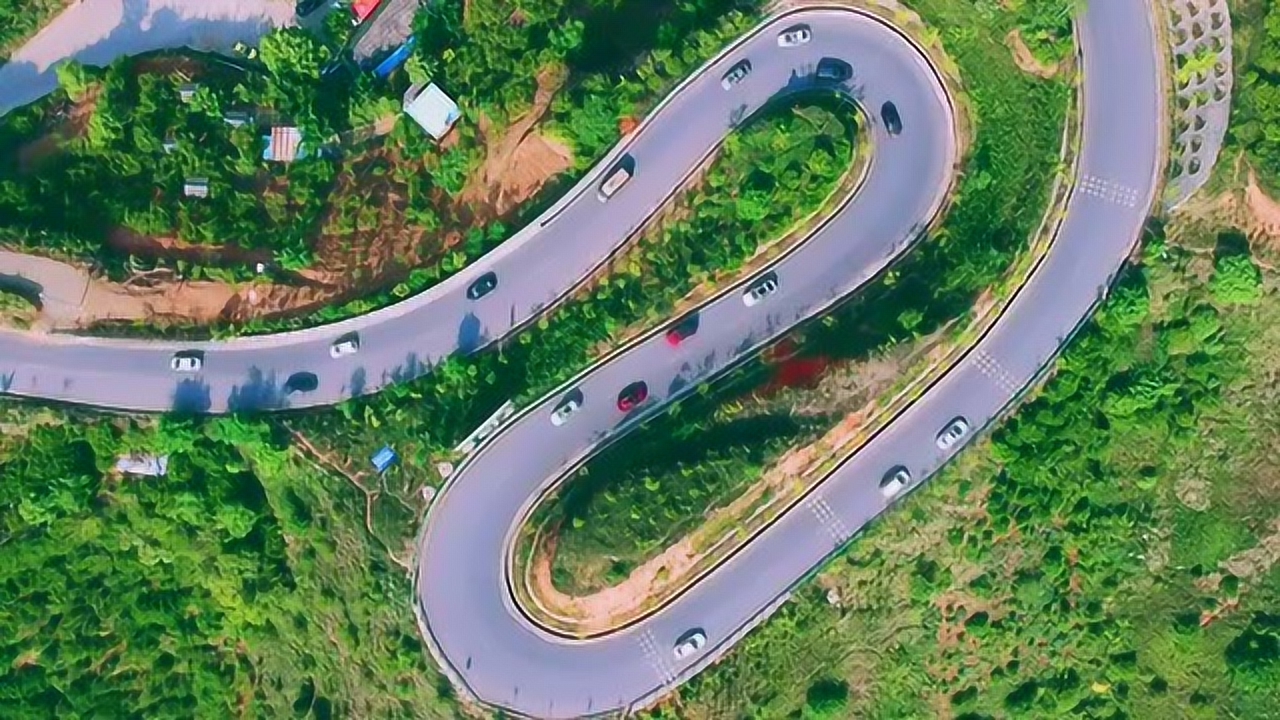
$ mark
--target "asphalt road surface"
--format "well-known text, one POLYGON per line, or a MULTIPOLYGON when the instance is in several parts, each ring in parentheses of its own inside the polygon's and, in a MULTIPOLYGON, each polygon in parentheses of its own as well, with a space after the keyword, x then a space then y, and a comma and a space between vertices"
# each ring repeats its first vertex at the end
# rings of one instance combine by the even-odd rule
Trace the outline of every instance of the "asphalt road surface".
POLYGON ((70 6, 15 52, 0 69, 0 115, 43 97, 57 87, 56 66, 70 57, 89 65, 104 65, 121 56, 184 46, 205 50, 227 52, 238 42, 253 44, 268 30, 295 22, 292 0, 81 0, 70 6))
POLYGON ((904 463, 918 482, 939 468, 964 442, 943 452, 934 443, 938 431, 957 415, 967 417, 973 437, 1048 362, 1097 300, 1138 236, 1154 194, 1165 130, 1156 42, 1145 0, 1091 2, 1079 26, 1085 69, 1085 122, 1079 183, 1055 248, 1002 320, 972 354, 798 507, 675 602, 627 630, 588 641, 564 641, 536 627, 515 607, 506 585, 511 536, 533 498, 568 466, 639 419, 859 286, 912 244, 947 193, 955 160, 951 106, 927 61, 905 38, 879 21, 844 9, 808 10, 768 22, 689 80, 562 202, 492 253, 438 287, 395 306, 338 324, 293 333, 208 343, 168 343, 0 333, 0 392, 123 409, 217 411, 322 406, 421 374, 449 353, 474 351, 526 322, 563 295, 623 241, 733 126, 774 96, 812 86, 819 58, 844 58, 855 71, 844 89, 868 110, 875 151, 867 179, 857 196, 804 244, 774 266, 779 290, 748 308, 739 284, 702 308, 699 332, 674 349, 658 333, 574 380, 584 404, 562 427, 552 427, 548 414, 568 387, 518 416, 462 466, 431 509, 418 558, 418 606, 432 649, 471 696, 524 715, 566 717, 632 708, 673 687, 722 652, 800 578, 887 506, 876 486, 887 467, 904 463), (598 180, 624 155, 634 160, 636 176, 606 203, 596 199, 598 180), (626 416, 615 408, 618 390, 636 379, 649 384, 650 401, 626 416), (681 662, 671 654, 676 638, 694 626, 706 630, 707 646, 681 662), (814 38, 799 48, 778 48, 777 32, 798 22, 810 26, 814 38), (319 376, 318 389, 288 396, 281 387, 288 374, 306 370, 319 376), (186 375, 169 369, 175 351, 203 350, 203 370, 186 375), (497 290, 476 302, 464 297, 468 284, 490 269, 500 278, 497 290), (900 136, 888 137, 878 114, 885 99, 895 102, 904 123, 900 136), (720 87, 722 73, 744 57, 754 65, 750 76, 729 91, 720 87), (335 360, 328 351, 339 336, 358 332, 360 352, 335 360))
POLYGON ((535 497, 580 457, 636 419, 615 409, 617 389, 636 379, 647 381, 655 407, 858 283, 906 242, 914 227, 925 220, 949 163, 949 115, 921 58, 895 34, 874 22, 839 12, 805 14, 815 38, 802 52, 774 47, 776 28, 798 21, 797 15, 775 24, 710 70, 707 83, 687 89, 712 104, 728 100, 716 83, 723 68, 746 56, 758 70, 734 95, 752 104, 766 98, 790 67, 802 68, 824 53, 846 58, 856 70, 854 89, 873 111, 887 97, 903 108, 904 132, 892 139, 875 127, 876 159, 866 186, 855 202, 801 250, 776 266, 780 290, 753 308, 745 308, 736 289, 704 309, 700 332, 673 350, 658 336, 574 381, 583 394, 584 406, 561 427, 552 427, 548 415, 558 396, 519 417, 465 464, 434 504, 424 532, 418 570, 419 614, 436 654, 473 697, 517 713, 539 717, 568 717, 632 709, 656 698, 705 666, 769 611, 793 585, 887 507, 878 482, 891 467, 905 464, 917 483, 942 467, 1048 363, 1104 292, 1138 237, 1154 196, 1164 132, 1158 59, 1149 10, 1144 0, 1091 2, 1079 26, 1084 59, 1084 136, 1078 184, 1055 247, 1005 315, 954 370, 801 503, 720 567, 661 611, 622 631, 584 642, 561 639, 536 626, 516 607, 507 586, 513 535, 535 497), (701 650, 680 661, 672 653, 678 638, 692 628, 703 628, 709 641, 701 650), (963 441, 944 451, 935 442, 940 431, 959 416, 972 427, 963 441))

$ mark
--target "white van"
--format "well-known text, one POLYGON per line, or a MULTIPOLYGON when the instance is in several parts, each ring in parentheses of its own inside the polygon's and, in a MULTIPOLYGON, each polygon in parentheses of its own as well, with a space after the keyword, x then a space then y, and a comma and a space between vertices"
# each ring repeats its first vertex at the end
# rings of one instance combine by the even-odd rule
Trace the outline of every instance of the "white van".
POLYGON ((619 166, 610 174, 602 184, 599 190, 599 198, 601 202, 605 202, 615 194, 632 176, 631 172, 624 166, 619 166))

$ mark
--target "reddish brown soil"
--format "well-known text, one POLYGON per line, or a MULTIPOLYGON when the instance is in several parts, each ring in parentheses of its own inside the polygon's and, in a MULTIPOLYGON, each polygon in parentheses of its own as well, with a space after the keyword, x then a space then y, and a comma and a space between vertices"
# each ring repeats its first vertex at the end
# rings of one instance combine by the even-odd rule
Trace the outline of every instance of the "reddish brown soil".
POLYGON ((59 153, 66 143, 83 136, 97 104, 101 89, 95 86, 86 95, 82 100, 74 105, 63 119, 45 135, 20 147, 16 153, 20 173, 30 173, 48 159, 59 153))

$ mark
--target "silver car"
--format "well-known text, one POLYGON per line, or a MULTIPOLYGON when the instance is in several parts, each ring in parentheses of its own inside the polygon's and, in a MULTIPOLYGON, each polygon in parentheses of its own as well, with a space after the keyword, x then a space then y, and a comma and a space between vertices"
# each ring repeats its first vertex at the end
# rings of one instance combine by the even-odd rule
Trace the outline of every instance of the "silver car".
POLYGON ((810 28, 806 25, 796 25, 783 30, 778 36, 777 41, 779 47, 794 47, 808 43, 812 37, 810 28))
POLYGON ((756 305, 769 295, 777 291, 779 285, 776 273, 770 272, 752 284, 743 294, 743 303, 748 307, 752 307, 756 305))
POLYGON ((331 347, 329 353, 332 358, 337 359, 357 353, 360 346, 359 336, 355 333, 350 333, 337 339, 331 347))
POLYGON ((752 66, 749 60, 745 59, 736 64, 723 76, 721 84, 724 90, 729 90, 746 78, 751 72, 752 66))
POLYGON ((966 436, 969 430, 969 425, 967 421, 964 417, 956 417, 947 425, 937 437, 936 442, 938 448, 945 451, 950 449, 956 445, 960 440, 966 436))
POLYGON ((171 358, 170 367, 174 372, 185 373, 193 373, 198 372, 202 369, 203 363, 203 353, 199 351, 183 351, 177 353, 171 358))
POLYGON ((674 649, 674 655, 677 660, 683 660, 693 655, 705 645, 706 641, 706 635, 704 631, 697 628, 688 631, 678 639, 677 643, 674 649))
POLYGON ((892 468, 882 477, 879 486, 883 496, 887 499, 894 497, 911 482, 911 474, 905 466, 898 465, 892 468))

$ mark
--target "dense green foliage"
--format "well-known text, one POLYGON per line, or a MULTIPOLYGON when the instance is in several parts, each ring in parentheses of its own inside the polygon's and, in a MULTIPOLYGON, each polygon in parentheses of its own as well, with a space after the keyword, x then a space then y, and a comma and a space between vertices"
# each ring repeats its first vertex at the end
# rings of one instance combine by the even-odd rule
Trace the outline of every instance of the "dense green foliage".
POLYGON ((988 9, 997 4, 1001 10, 1008 8, 1014 11, 1021 36, 1027 46, 1039 60, 1050 63, 1063 61, 1073 53, 1072 33, 1074 16, 1081 10, 1087 0, 1005 0, 998 2, 978 4, 988 9))
MULTIPOLYGON (((311 263, 311 239, 335 176, 332 163, 315 156, 323 142, 346 125, 346 92, 320 86, 318 69, 329 51, 301 30, 289 29, 269 34, 261 41, 261 69, 241 71, 207 61, 182 63, 202 68, 194 97, 188 103, 180 100, 181 74, 138 73, 140 60, 125 58, 104 69, 88 69, 72 63, 59 67, 61 83, 69 98, 95 104, 84 135, 28 172, 17 161, 0 170, 0 235, 6 243, 103 260, 109 269, 123 272, 129 252, 111 251, 106 238, 121 227, 144 235, 175 236, 188 243, 270 249, 277 263, 288 270, 311 263), (283 123, 299 126, 312 157, 289 164, 265 162, 258 120, 236 127, 222 119, 232 112, 249 113, 251 118, 275 116, 283 123), (208 198, 184 197, 183 188, 187 178, 208 179, 208 198)), ((5 121, 11 136, 39 131, 46 102, 5 121)), ((144 61, 164 65, 163 56, 144 61)))
POLYGON ((361 506, 343 480, 317 473, 266 423, 222 420, 202 424, 168 421, 156 425, 63 416, 10 403, 0 407, 6 437, 0 447, 0 522, 4 559, 0 566, 0 662, 0 700, 6 717, 306 717, 420 717, 440 708, 432 672, 419 646, 411 615, 406 610, 407 584, 363 534, 361 506), (117 456, 139 451, 168 454, 166 477, 129 477, 109 471, 117 456))
POLYGON ((1156 237, 1093 322, 1074 340, 1041 394, 996 430, 988 447, 975 449, 861 536, 730 660, 696 679, 683 691, 685 711, 705 716, 782 717, 802 706, 807 678, 834 671, 861 689, 850 697, 849 715, 861 717, 1269 717, 1280 704, 1280 640, 1274 613, 1280 590, 1274 568, 1230 561, 1274 532, 1280 504, 1274 436, 1280 428, 1276 386, 1256 383, 1251 375, 1274 376, 1280 354, 1280 302, 1269 296, 1262 317, 1245 307, 1218 302, 1203 278, 1204 260, 1156 237))
POLYGON ((1232 119, 1228 132, 1228 142, 1244 150, 1267 187, 1273 190, 1280 187, 1280 101, 1280 4, 1266 0, 1243 0, 1235 4, 1232 10, 1233 30, 1236 41, 1235 56, 1236 74, 1232 119))
POLYGON ((624 580, 638 564, 657 554, 697 526, 708 508, 722 507, 739 494, 744 483, 756 477, 795 443, 814 438, 832 419, 821 416, 792 417, 780 412, 740 411, 727 399, 732 391, 751 391, 766 374, 753 362, 750 371, 736 375, 732 382, 718 385, 714 393, 695 394, 606 449, 567 479, 563 495, 546 505, 537 520, 551 519, 558 539, 552 564, 552 579, 558 589, 572 595, 584 595, 624 580))

